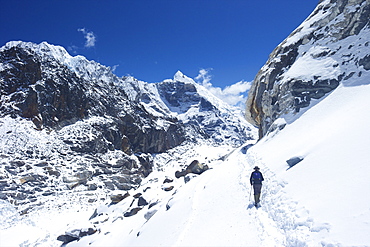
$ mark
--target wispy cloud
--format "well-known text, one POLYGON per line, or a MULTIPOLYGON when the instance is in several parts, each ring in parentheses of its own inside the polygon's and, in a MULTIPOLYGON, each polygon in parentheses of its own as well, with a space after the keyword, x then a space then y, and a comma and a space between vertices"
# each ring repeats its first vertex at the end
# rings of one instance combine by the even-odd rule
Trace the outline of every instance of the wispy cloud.
POLYGON ((77 54, 79 48, 78 47, 74 45, 71 45, 66 48, 73 54, 77 54))
POLYGON ((212 78, 210 71, 213 69, 200 69, 198 76, 194 78, 196 81, 205 87, 213 94, 217 97, 221 99, 231 105, 236 106, 243 108, 245 104, 248 92, 251 86, 252 82, 241 81, 226 87, 223 89, 219 87, 214 87, 211 82, 212 78))
POLYGON ((85 47, 87 48, 94 47, 96 42, 96 38, 95 34, 91 31, 87 31, 85 28, 82 28, 78 29, 78 31, 83 33, 84 35, 85 40, 86 38, 85 47))
POLYGON ((210 76, 210 70, 211 72, 212 68, 208 69, 201 69, 199 72, 198 76, 196 77, 195 78, 196 81, 201 84, 205 87, 208 88, 208 87, 212 87, 212 84, 210 82, 212 78, 211 74, 210 76))
POLYGON ((111 67, 111 71, 114 73, 119 66, 119 64, 118 64, 116 65, 115 65, 111 67))

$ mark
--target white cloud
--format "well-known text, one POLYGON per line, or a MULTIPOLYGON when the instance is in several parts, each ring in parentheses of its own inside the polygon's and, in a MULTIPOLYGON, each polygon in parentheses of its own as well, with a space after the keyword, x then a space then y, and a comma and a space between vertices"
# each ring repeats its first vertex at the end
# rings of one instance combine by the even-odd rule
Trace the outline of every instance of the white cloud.
POLYGON ((118 64, 116 65, 115 65, 111 67, 111 71, 114 73, 116 70, 118 66, 119 68, 119 64, 118 64))
POLYGON ((194 79, 199 83, 205 87, 213 94, 217 97, 221 99, 229 104, 234 106, 238 106, 244 109, 244 107, 247 97, 247 93, 251 86, 252 82, 241 81, 226 87, 223 90, 219 87, 214 87, 211 82, 212 77, 209 72, 213 69, 201 69, 198 76, 194 79))
POLYGON ((212 84, 210 82, 212 78, 212 77, 209 73, 210 70, 212 70, 211 68, 209 69, 202 69, 199 71, 199 75, 194 79, 198 81, 199 83, 200 81, 202 85, 207 88, 210 87, 212 87, 212 84))
POLYGON ((95 34, 91 31, 87 31, 85 28, 82 28, 78 29, 78 31, 83 33, 86 40, 85 45, 86 48, 94 47, 96 42, 96 38, 95 34))

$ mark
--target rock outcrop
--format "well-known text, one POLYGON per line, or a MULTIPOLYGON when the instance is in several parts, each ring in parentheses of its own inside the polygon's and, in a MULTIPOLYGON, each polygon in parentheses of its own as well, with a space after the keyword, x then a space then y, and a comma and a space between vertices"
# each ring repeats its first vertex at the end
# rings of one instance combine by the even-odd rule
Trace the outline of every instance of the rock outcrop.
POLYGON ((20 42, 10 42, 0 50, 0 63, 4 64, 5 69, 0 70, 0 90, 2 97, 0 108, 0 115, 20 116, 32 120, 38 129, 47 128, 61 128, 91 117, 103 117, 108 121, 95 122, 93 126, 86 125, 77 127, 83 128, 84 134, 96 133, 95 138, 91 139, 84 136, 78 136, 68 135, 72 138, 64 141, 76 144, 75 139, 80 138, 77 145, 73 145, 73 149, 78 152, 87 153, 95 152, 104 153, 108 150, 118 149, 127 153, 140 152, 146 153, 155 152, 163 152, 180 144, 185 140, 183 127, 175 119, 163 114, 159 116, 154 116, 145 109, 143 105, 139 103, 139 99, 132 100, 124 87, 119 85, 132 82, 116 77, 108 68, 93 61, 89 61, 82 57, 72 57, 62 48, 43 43, 39 45, 20 42), (167 123, 166 127, 160 126, 156 123, 160 120, 167 123))
POLYGON ((245 115, 248 121, 259 128, 259 137, 262 138, 269 130, 274 121, 280 117, 290 115, 294 115, 310 105, 312 101, 321 99, 341 84, 346 85, 357 85, 364 73, 369 73, 370 63, 370 50, 369 46, 370 34, 369 26, 370 18, 370 2, 366 0, 322 0, 311 15, 286 39, 271 53, 269 59, 256 76, 248 96, 245 115))
MULTIPOLYGON (((21 207, 20 211, 26 213, 33 209, 31 204, 37 206, 44 197, 56 196, 60 193, 73 193, 73 191, 87 191, 80 196, 89 203, 106 198, 93 197, 102 191, 126 191, 139 187, 142 180, 152 172, 154 156, 182 145, 200 142, 208 142, 213 145, 226 144, 237 146, 253 137, 250 126, 242 117, 235 115, 232 109, 179 71, 173 78, 154 84, 143 82, 131 77, 117 77, 109 68, 80 56, 71 57, 63 47, 51 45, 45 42, 38 44, 27 42, 13 41, 0 48, 0 198, 9 201, 14 205, 21 207)), ((112 203, 118 203, 123 198, 117 197, 112 199, 112 203)))

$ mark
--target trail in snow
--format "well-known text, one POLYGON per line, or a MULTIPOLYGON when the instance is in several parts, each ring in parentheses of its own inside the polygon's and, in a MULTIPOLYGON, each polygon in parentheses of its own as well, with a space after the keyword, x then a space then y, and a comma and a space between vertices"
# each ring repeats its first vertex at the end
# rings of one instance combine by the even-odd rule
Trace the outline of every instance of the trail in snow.
POLYGON ((131 246, 142 246, 150 242, 153 245, 160 245, 169 244, 173 246, 313 246, 319 244, 326 245, 312 240, 312 234, 325 234, 326 230, 325 225, 321 226, 314 223, 307 210, 285 194, 284 190, 285 182, 277 179, 274 173, 263 164, 254 153, 246 150, 251 146, 245 146, 235 150, 228 155, 225 161, 218 161, 214 164, 212 169, 195 178, 179 190, 168 203, 169 209, 165 212, 158 212, 140 231, 140 236, 133 238, 127 243, 131 246), (254 165, 259 165, 265 177, 262 194, 262 207, 257 209, 250 206, 254 197, 250 197, 251 187, 249 183, 249 177, 254 165))
MULTIPOLYGON (((212 165, 213 168, 194 178, 177 191, 167 204, 168 208, 167 210, 160 209, 140 230, 139 236, 130 235, 121 246, 144 246, 149 244, 153 246, 163 246, 167 245, 174 246, 260 246, 261 242, 258 237, 258 233, 252 218, 248 216, 247 209, 249 204, 248 199, 248 195, 241 185, 239 176, 242 168, 240 159, 241 157, 234 154, 241 149, 231 153, 225 161, 217 160, 212 165)), ((247 181, 248 179, 242 178, 247 181)))
POLYGON ((310 216, 308 210, 288 196, 284 190, 286 182, 279 180, 274 173, 259 160, 257 155, 252 150, 248 150, 251 146, 247 145, 230 153, 224 162, 220 162, 214 169, 201 175, 195 183, 191 200, 191 208, 184 228, 175 245, 176 246, 303 246, 326 245, 326 243, 316 241, 313 235, 324 235, 328 230, 328 226, 324 224, 317 224, 310 216), (250 196, 251 188, 249 181, 249 177, 255 165, 260 166, 265 178, 262 194, 262 207, 258 208, 252 207, 254 196, 250 196))
POLYGON ((246 172, 256 165, 260 167, 265 179, 262 190, 261 201, 262 207, 257 210, 250 210, 249 215, 255 219, 257 229, 263 246, 315 246, 319 245, 324 246, 336 246, 335 244, 323 241, 324 238, 330 229, 328 224, 316 222, 310 215, 308 210, 302 205, 286 194, 285 189, 287 182, 278 179, 276 175, 263 163, 251 148, 246 156, 248 165, 244 168, 246 172))
MULTIPOLYGON (((178 184, 183 183, 177 190, 168 194, 159 188, 155 188, 153 183, 147 193, 167 195, 163 197, 157 197, 159 204, 150 209, 145 208, 132 217, 122 217, 124 211, 130 206, 131 200, 112 206, 102 205, 100 211, 106 213, 92 220, 98 222, 97 226, 99 233, 84 237, 79 241, 72 242, 67 246, 195 246, 318 246, 335 246, 323 241, 329 229, 328 225, 315 223, 306 209, 285 192, 285 187, 287 183, 278 178, 259 158, 249 144, 234 150, 224 157, 224 161, 216 159, 211 162, 211 169, 185 183, 179 179, 178 184), (264 175, 265 179, 262 190, 261 207, 257 209, 252 206, 253 202, 249 177, 255 165, 259 166, 264 175), (154 213, 150 218, 145 217, 149 213, 154 213)), ((80 227, 85 227, 89 225, 86 217, 86 222, 80 222, 80 227)), ((204 149, 209 156, 212 148, 204 149)), ((147 200, 150 194, 143 194, 147 200)))
POLYGON ((236 155, 234 151, 224 162, 220 162, 216 168, 202 175, 203 176, 195 187, 192 203, 192 209, 187 222, 187 226, 178 242, 177 241, 176 246, 254 246, 262 244, 257 237, 258 233, 252 218, 248 217, 247 211, 249 203, 248 198, 248 194, 242 186, 240 186, 242 182, 248 181, 247 177, 241 176, 242 160, 240 155, 236 155), (204 234, 211 237, 201 238, 204 234))

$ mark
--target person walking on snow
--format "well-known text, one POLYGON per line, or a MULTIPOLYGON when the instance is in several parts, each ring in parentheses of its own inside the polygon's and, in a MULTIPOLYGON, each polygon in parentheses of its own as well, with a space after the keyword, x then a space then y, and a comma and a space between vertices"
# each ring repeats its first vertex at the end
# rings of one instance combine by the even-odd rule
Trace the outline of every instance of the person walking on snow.
POLYGON ((255 165, 254 170, 251 174, 250 179, 250 183, 253 187, 254 193, 255 205, 257 208, 257 205, 260 201, 260 197, 262 185, 262 181, 264 181, 264 179, 262 173, 258 170, 260 169, 257 165, 256 167, 255 165))

